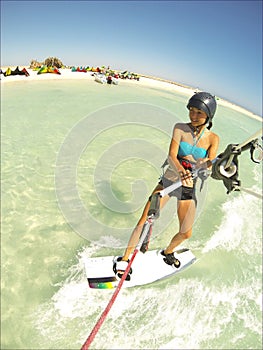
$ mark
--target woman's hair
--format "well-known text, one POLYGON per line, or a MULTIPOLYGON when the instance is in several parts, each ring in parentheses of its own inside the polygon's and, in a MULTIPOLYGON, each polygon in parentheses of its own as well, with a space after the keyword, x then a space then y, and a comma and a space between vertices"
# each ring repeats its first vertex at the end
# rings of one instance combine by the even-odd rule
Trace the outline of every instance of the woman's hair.
POLYGON ((213 125, 211 120, 210 120, 208 125, 207 128, 209 131, 211 129, 213 125))

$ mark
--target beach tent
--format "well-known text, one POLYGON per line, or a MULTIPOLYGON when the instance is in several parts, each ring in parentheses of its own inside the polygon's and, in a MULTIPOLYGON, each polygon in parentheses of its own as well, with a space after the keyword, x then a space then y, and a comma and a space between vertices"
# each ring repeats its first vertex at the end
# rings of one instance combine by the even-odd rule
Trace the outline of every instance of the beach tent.
POLYGON ((27 70, 25 69, 27 68, 24 68, 21 70, 20 71, 18 65, 15 70, 12 71, 10 67, 7 69, 5 73, 4 74, 3 72, 4 76, 18 75, 22 75, 29 76, 29 74, 27 70))
POLYGON ((37 74, 42 74, 46 73, 59 74, 59 75, 61 74, 59 70, 57 68, 53 67, 42 66, 38 72, 37 74))

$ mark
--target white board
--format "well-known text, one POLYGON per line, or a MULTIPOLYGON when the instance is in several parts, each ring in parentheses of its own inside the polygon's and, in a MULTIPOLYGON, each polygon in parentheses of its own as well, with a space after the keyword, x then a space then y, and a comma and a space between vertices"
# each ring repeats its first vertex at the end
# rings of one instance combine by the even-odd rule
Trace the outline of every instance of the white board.
MULTIPOLYGON (((161 250, 152 250, 145 253, 138 252, 131 266, 132 270, 130 281, 124 281, 123 287, 132 287, 151 283, 168 277, 178 273, 188 267, 196 261, 196 258, 190 250, 186 249, 180 249, 175 252, 175 254, 181 264, 179 268, 169 265, 164 262, 164 257, 161 253, 161 250)), ((88 258, 84 260, 87 279, 90 288, 105 289, 116 288, 119 282, 119 278, 115 274, 113 270, 113 266, 119 256, 107 256, 105 257, 100 257, 88 258)))

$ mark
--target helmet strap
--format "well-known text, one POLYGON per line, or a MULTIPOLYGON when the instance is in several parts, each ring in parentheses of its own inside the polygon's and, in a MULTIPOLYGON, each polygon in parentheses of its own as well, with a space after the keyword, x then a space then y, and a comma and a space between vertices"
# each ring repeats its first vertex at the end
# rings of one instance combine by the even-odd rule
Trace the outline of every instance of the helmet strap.
POLYGON ((201 131, 202 127, 207 123, 204 123, 200 125, 195 127, 190 123, 189 122, 189 126, 192 131, 193 131, 194 135, 198 135, 201 131))
POLYGON ((212 126, 212 122, 209 117, 207 117, 205 122, 199 126, 197 127, 200 127, 204 125, 207 125, 208 123, 207 129, 208 127, 208 131, 212 126))

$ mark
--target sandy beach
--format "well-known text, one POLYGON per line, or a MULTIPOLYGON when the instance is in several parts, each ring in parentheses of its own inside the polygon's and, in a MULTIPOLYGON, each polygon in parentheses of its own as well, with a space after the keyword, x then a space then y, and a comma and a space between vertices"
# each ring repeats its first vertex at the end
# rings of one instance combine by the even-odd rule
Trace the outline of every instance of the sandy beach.
MULTIPOLYGON (((92 72, 72 72, 70 68, 60 69, 61 75, 48 73, 38 75, 37 72, 31 69, 26 66, 19 66, 20 71, 25 67, 30 75, 27 77, 23 75, 8 76, 6 77, 1 73, 1 84, 24 81, 41 80, 73 80, 71 79, 77 80, 81 79, 85 80, 94 81, 94 77, 92 76, 92 72)), ((125 84, 142 85, 150 87, 154 87, 160 89, 178 92, 191 96, 197 89, 174 82, 156 77, 148 76, 140 74, 140 80, 120 79, 119 84, 125 84)), ((262 122, 262 117, 255 114, 241 107, 219 97, 218 104, 234 110, 247 115, 262 122)), ((6 65, 5 67, 0 67, 4 73, 8 68, 6 65)), ((15 66, 8 66, 13 70, 17 67, 15 66)))

